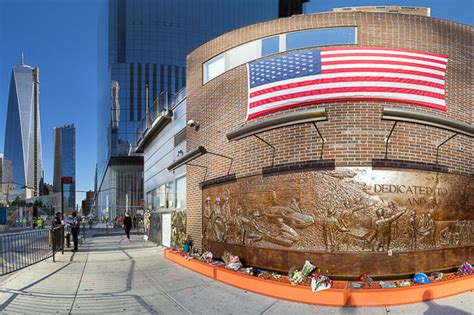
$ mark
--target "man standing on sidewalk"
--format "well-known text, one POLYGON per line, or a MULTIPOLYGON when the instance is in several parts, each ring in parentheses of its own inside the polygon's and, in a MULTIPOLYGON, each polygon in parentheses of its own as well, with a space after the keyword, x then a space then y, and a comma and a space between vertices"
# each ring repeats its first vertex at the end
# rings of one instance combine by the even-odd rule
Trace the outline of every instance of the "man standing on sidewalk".
POLYGON ((80 220, 75 211, 72 212, 72 217, 73 219, 71 225, 71 232, 73 237, 74 249, 71 251, 75 252, 78 251, 78 237, 80 230, 80 220))

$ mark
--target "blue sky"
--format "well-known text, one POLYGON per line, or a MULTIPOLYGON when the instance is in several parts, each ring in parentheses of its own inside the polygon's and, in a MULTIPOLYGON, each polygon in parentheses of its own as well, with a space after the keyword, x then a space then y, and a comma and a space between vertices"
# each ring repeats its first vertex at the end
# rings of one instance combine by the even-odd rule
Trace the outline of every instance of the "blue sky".
MULTIPOLYGON (((7 100, 11 68, 19 63, 22 49, 24 50, 26 63, 32 66, 40 67, 40 99, 43 153, 43 159, 46 181, 52 183, 53 169, 52 127, 60 125, 74 123, 77 129, 77 190, 92 190, 97 156, 97 86, 98 28, 104 26, 99 19, 99 10, 104 10, 107 0, 0 0, 0 152, 3 152, 7 100)), ((427 6, 432 8, 432 17, 448 19, 467 24, 473 25, 474 0, 413 0, 409 1, 367 0, 312 0, 307 6, 307 12, 320 12, 329 11, 336 7, 364 5, 388 5, 427 6)), ((84 193, 77 193, 77 203, 84 197, 84 193)))
MULTIPOLYGON (((25 57, 25 63, 40 68, 40 106, 42 131, 43 159, 46 181, 52 183, 53 171, 53 126, 74 123, 77 129, 77 190, 93 189, 93 184, 97 154, 96 136, 97 114, 97 45, 99 8, 107 3, 101 0, 0 0, 0 152, 3 152, 7 101, 12 67, 20 63, 20 56, 23 48, 25 57)), ((84 197, 84 193, 78 193, 77 198, 78 204, 84 197)))

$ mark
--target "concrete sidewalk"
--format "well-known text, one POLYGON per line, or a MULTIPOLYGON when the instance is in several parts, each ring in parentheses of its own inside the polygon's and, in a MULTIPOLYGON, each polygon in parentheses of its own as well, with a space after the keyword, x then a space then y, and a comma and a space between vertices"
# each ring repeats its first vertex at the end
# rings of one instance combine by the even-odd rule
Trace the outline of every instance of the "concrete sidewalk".
POLYGON ((50 259, 20 271, 8 277, 0 278, 0 312, 7 314, 17 313, 30 314, 110 314, 120 313, 135 314, 139 313, 154 314, 318 314, 474 314, 474 293, 470 292, 457 296, 425 303, 396 307, 374 308, 344 308, 322 307, 288 302, 251 293, 217 282, 188 270, 164 259, 162 249, 152 246, 144 248, 142 240, 136 239, 129 243, 123 243, 120 236, 89 238, 77 253, 66 252, 64 255, 58 254, 56 264, 50 259))

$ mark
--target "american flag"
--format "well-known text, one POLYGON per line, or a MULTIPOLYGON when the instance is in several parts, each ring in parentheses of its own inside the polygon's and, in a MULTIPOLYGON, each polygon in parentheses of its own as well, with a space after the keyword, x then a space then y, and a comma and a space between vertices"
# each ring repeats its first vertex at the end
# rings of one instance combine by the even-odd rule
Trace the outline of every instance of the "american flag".
POLYGON ((309 50, 261 59, 248 63, 249 90, 247 120, 288 108, 318 103, 353 100, 375 100, 410 103, 446 111, 445 98, 445 74, 448 58, 443 55, 416 51, 387 48, 374 48, 354 47, 352 48, 324 48, 316 50, 309 50))

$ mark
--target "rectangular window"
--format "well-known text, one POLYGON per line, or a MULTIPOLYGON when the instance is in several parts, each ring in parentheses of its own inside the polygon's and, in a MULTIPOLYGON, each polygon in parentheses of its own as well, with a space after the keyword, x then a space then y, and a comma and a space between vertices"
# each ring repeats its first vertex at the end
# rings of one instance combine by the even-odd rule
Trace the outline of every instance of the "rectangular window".
POLYGON ((184 128, 175 134, 174 139, 174 145, 175 147, 181 143, 186 140, 186 128, 184 128))
POLYGON ((175 183, 176 185, 176 208, 179 209, 185 209, 186 207, 186 176, 182 176, 184 177, 177 178, 175 183))
POLYGON ((225 54, 222 54, 212 59, 205 64, 204 70, 205 82, 211 80, 216 77, 225 72, 225 54))
POLYGON ((176 94, 178 92, 179 88, 179 66, 175 66, 177 65, 173 66, 175 67, 175 82, 174 93, 176 94))
POLYGON ((182 77, 182 83, 180 87, 181 88, 185 87, 186 83, 186 73, 185 69, 187 68, 183 67, 181 69, 182 75, 181 73, 182 77))
MULTIPOLYGON (((171 90, 172 84, 172 67, 171 65, 167 65, 167 93, 168 95, 172 93, 172 88, 171 90)), ((167 99, 166 108, 169 108, 169 103, 168 105, 169 96, 167 99)))
POLYGON ((274 36, 272 37, 263 39, 262 42, 261 52, 261 56, 267 56, 273 54, 275 54, 279 52, 279 36, 274 36))
POLYGON ((230 50, 226 53, 226 60, 227 58, 226 71, 234 68, 247 62, 260 58, 260 51, 259 47, 261 46, 260 41, 253 41, 237 47, 230 50))
POLYGON ((134 87, 135 89, 134 82, 134 65, 132 62, 130 65, 130 106, 129 110, 130 116, 130 121, 134 121, 134 87))
POLYGON ((147 209, 151 210, 152 212, 155 208, 155 205, 153 204, 155 192, 154 190, 147 192, 147 198, 146 203, 147 209))
POLYGON ((164 66, 162 63, 160 66, 160 88, 159 92, 162 93, 160 92, 164 91, 164 66))
POLYGON ((329 28, 327 29, 321 29, 304 31, 289 33, 286 34, 286 46, 287 50, 292 50, 310 47, 344 44, 355 44, 356 38, 356 28, 329 28))
POLYGON ((145 84, 149 84, 149 73, 150 64, 145 64, 145 84))
POLYGON ((352 45, 357 43, 357 27, 342 27, 340 28, 329 28, 308 30, 286 33, 266 38, 255 40, 233 48, 217 56, 203 64, 203 82, 204 84, 227 71, 251 61, 258 59, 260 57, 287 51, 312 47, 336 45, 352 45))
POLYGON ((175 208, 175 190, 174 183, 175 182, 171 181, 166 184, 166 195, 167 201, 166 199, 167 208, 175 208))
POLYGON ((140 63, 138 63, 137 76, 138 80, 137 85, 137 121, 141 121, 142 109, 142 64, 140 63))
POLYGON ((153 64, 153 88, 152 86, 153 92, 153 98, 150 103, 152 103, 156 100, 157 94, 157 65, 155 64, 153 64))
POLYGON ((117 63, 126 63, 126 49, 127 45, 126 38, 127 40, 126 31, 126 0, 118 0, 117 17, 117 25, 116 23, 117 31, 117 63))
POLYGON ((167 208, 166 203, 166 184, 164 184, 160 186, 159 187, 157 192, 158 196, 159 208, 167 208))

